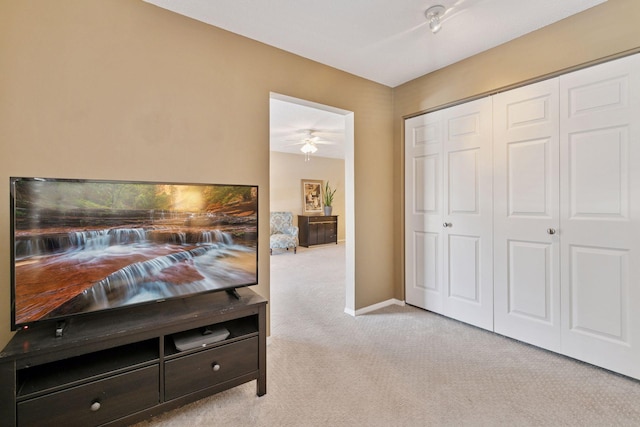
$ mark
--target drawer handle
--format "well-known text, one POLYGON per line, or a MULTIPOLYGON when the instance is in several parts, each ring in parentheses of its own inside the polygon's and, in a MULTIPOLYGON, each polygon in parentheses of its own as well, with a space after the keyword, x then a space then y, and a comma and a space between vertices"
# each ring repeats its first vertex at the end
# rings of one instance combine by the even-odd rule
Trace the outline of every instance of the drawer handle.
POLYGON ((101 407, 101 403, 98 401, 94 401, 91 405, 90 407, 91 411, 95 412, 99 410, 101 407))
POLYGON ((212 365, 212 370, 215 372, 219 371, 221 368, 221 366, 216 362, 215 361, 212 365))

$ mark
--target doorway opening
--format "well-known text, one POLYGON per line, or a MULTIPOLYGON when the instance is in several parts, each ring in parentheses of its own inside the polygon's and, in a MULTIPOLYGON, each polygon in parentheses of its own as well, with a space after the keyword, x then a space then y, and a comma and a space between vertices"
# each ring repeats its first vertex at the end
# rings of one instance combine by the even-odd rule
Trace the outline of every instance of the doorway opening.
POLYGON ((326 176, 331 175, 330 183, 333 188, 338 187, 337 191, 343 192, 343 198, 335 206, 333 215, 339 215, 338 241, 345 244, 345 313, 355 314, 355 230, 354 185, 354 112, 276 93, 270 93, 270 211, 292 211, 297 220, 297 215, 302 214, 303 205, 301 181, 306 179, 327 181, 326 176), (300 148, 305 142, 305 138, 312 139, 317 146, 317 150, 310 154, 302 152, 300 148), (319 170, 321 164, 335 165, 337 161, 343 161, 340 173, 319 170))

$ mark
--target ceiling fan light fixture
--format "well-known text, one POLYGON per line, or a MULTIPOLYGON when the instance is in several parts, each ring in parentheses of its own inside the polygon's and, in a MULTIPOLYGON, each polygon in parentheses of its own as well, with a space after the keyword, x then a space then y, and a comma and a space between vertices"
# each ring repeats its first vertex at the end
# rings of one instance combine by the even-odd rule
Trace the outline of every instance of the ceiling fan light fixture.
POLYGON ((299 149, 304 153, 309 153, 313 154, 314 153, 318 150, 316 146, 312 143, 308 141, 299 149))
POLYGON ((316 152, 317 152, 318 149, 313 142, 307 140, 304 144, 300 149, 305 155, 305 161, 309 161, 310 159, 310 155, 316 152))
POLYGON ((431 28, 432 33, 436 34, 441 28, 442 24, 441 19, 444 14, 446 10, 444 6, 440 5, 436 5, 429 8, 425 11, 425 15, 429 24, 430 30, 431 28))

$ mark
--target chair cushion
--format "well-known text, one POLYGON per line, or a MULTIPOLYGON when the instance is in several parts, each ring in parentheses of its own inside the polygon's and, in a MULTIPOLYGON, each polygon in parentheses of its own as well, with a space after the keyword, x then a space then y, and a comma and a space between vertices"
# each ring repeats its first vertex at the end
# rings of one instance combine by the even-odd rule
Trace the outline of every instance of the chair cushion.
POLYGON ((275 234, 270 237, 270 249, 277 248, 294 248, 297 246, 296 237, 294 236, 283 234, 275 234))

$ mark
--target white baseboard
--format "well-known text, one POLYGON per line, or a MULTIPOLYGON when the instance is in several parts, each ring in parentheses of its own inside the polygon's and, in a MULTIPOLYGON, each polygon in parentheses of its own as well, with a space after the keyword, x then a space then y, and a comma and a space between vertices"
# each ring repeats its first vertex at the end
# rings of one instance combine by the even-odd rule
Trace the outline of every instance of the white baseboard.
POLYGON ((405 306, 405 302, 394 298, 356 310, 348 309, 350 308, 345 308, 344 312, 347 314, 355 317, 356 316, 368 313, 388 306, 393 305, 405 306))

